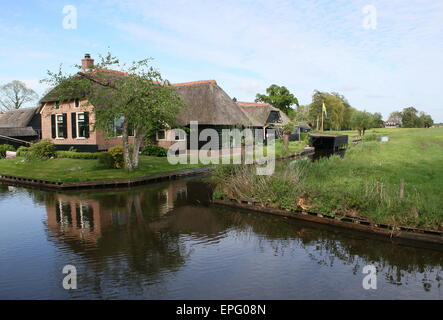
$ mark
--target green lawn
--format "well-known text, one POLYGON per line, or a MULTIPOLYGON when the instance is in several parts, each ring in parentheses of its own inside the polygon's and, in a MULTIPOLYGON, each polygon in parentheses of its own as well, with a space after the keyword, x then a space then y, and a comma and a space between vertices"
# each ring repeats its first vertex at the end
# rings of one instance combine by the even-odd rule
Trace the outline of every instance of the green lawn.
MULTIPOLYGON (((240 172, 237 177, 229 177, 219 183, 218 190, 219 194, 256 198, 268 204, 295 210, 298 206, 297 201, 302 199, 312 211, 333 215, 346 213, 347 214, 365 216, 373 221, 397 224, 420 226, 443 229, 443 128, 433 128, 429 129, 377 129, 368 131, 363 143, 351 145, 343 160, 337 156, 311 163, 307 161, 298 161, 294 169, 288 169, 287 164, 280 164, 272 177, 250 177, 246 172, 240 172), (390 137, 389 142, 380 142, 373 138, 381 135, 390 137), (401 180, 405 181, 404 198, 399 197, 401 180), (235 190, 229 186, 236 185, 235 190)), ((353 136, 356 132, 339 132, 353 136)))
MULTIPOLYGON (((97 160, 69 159, 59 158, 42 161, 38 160, 27 161, 23 158, 9 159, 0 159, 0 174, 10 175, 14 176, 60 182, 72 182, 109 179, 130 178, 146 176, 159 173, 187 169, 208 166, 212 165, 194 164, 181 164, 173 165, 168 162, 167 158, 163 157, 155 157, 141 156, 139 168, 135 171, 129 172, 123 169, 107 169, 102 167, 97 160)), ((289 150, 293 153, 300 151, 304 146, 298 142, 291 142, 289 150)), ((276 156, 287 154, 284 150, 282 141, 276 141, 276 156)))
POLYGON ((70 182, 107 179, 130 178, 145 176, 157 173, 200 167, 200 164, 194 165, 172 165, 168 163, 167 158, 141 156, 139 169, 131 172, 121 169, 107 169, 102 167, 97 160, 69 159, 53 159, 42 161, 37 160, 27 161, 22 158, 12 159, 4 159, 0 160, 0 173, 10 175, 22 177, 41 179, 60 182, 70 182))

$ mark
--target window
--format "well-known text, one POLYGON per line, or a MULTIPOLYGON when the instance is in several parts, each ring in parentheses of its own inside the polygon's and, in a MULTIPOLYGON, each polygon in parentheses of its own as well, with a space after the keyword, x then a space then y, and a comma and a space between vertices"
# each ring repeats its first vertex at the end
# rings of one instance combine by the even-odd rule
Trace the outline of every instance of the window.
POLYGON ((177 141, 185 141, 186 139, 186 134, 184 130, 180 129, 174 129, 174 140, 177 141))
MULTIPOLYGON (((114 137, 122 137, 123 133, 123 128, 124 118, 122 117, 118 119, 114 121, 115 122, 111 124, 111 128, 110 130, 113 134, 114 137)), ((133 128, 130 123, 128 126, 128 136, 132 137, 133 136, 135 135, 134 128, 133 128)))
POLYGON ((123 123, 124 121, 122 117, 114 122, 114 135, 118 137, 118 136, 122 136, 123 132, 123 123))
POLYGON ((86 118, 84 113, 77 113, 77 135, 78 138, 86 138, 87 136, 87 125, 86 118))
POLYGON ((165 130, 158 130, 157 133, 157 140, 165 140, 166 138, 166 134, 165 130))
POLYGON ((60 200, 58 200, 55 205, 56 213, 56 220, 60 225, 64 226, 68 226, 72 225, 71 206, 68 202, 60 200))
POLYGON ((57 114, 56 117, 56 138, 62 139, 67 138, 66 135, 66 125, 65 116, 62 114, 57 114))
POLYGON ((271 111, 268 117, 267 123, 278 123, 282 122, 280 114, 280 112, 278 111, 272 110, 274 111, 271 111))
POLYGON ((74 103, 74 107, 77 108, 79 108, 80 104, 79 99, 75 99, 74 103))
POLYGON ((80 229, 84 229, 88 230, 93 231, 94 227, 94 223, 93 210, 92 206, 86 203, 77 203, 76 206, 76 214, 77 228, 80 229))

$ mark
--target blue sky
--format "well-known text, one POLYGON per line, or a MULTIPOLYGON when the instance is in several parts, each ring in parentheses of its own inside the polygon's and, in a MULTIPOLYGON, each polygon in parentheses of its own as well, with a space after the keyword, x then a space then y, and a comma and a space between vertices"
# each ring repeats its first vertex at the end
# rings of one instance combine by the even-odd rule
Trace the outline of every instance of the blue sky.
POLYGON ((443 122, 443 1, 437 0, 330 1, 312 0, 295 1, 265 0, 204 1, 196 0, 144 1, 140 0, 62 1, 2 0, 0 6, 0 85, 15 79, 23 81, 41 94, 46 87, 38 81, 46 76, 46 70, 56 71, 61 62, 68 72, 72 65, 79 63, 84 53, 91 53, 93 57, 107 52, 108 48, 123 61, 131 61, 150 57, 154 58, 153 63, 170 82, 179 82, 214 79, 230 96, 242 101, 253 101, 257 92, 263 92, 271 84, 286 85, 304 105, 310 102, 313 90, 335 91, 345 95, 354 107, 374 112, 380 112, 386 117, 393 111, 412 106, 431 114, 436 122, 443 122), (63 29, 63 8, 72 4, 77 10, 77 29, 63 29), (377 10, 376 29, 365 28, 363 21, 369 16, 363 10, 368 4, 377 10))

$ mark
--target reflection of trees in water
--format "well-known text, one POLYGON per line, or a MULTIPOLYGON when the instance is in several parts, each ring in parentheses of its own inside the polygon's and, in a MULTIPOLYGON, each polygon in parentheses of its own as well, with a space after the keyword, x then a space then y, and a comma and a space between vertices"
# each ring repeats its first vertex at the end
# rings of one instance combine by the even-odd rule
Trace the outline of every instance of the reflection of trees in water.
POLYGON ((224 209, 218 209, 219 213, 217 217, 222 225, 235 225, 237 232, 241 233, 249 230, 259 235, 259 241, 265 241, 270 244, 276 254, 284 255, 286 251, 291 250, 295 247, 292 241, 296 241, 306 252, 311 259, 322 265, 332 267, 338 262, 352 267, 354 274, 360 273, 365 265, 372 264, 376 266, 379 274, 381 273, 387 282, 397 285, 407 284, 412 280, 422 282, 424 290, 429 291, 432 286, 441 287, 442 277, 443 254, 441 251, 390 243, 379 239, 372 239, 362 235, 334 228, 297 221, 262 215, 258 213, 234 213, 224 209))
MULTIPOLYGON (((126 197, 125 211, 126 217, 126 225, 115 228, 104 233, 103 237, 98 242, 108 244, 102 249, 111 248, 127 255, 131 259, 128 259, 129 266, 139 273, 152 275, 156 274, 165 268, 175 270, 184 263, 186 255, 185 248, 179 241, 179 234, 170 232, 169 230, 157 229, 151 227, 149 223, 159 217, 154 207, 157 206, 151 202, 152 194, 146 197, 139 194, 133 194, 126 197), (110 242, 113 246, 109 247, 110 242)), ((109 255, 115 255, 112 251, 109 255)))
POLYGON ((9 192, 8 186, 3 184, 0 184, 0 194, 4 194, 9 192))
MULTIPOLYGON (((438 251, 395 244, 335 228, 255 213, 241 213, 235 210, 201 206, 196 206, 207 198, 208 186, 194 181, 185 183, 186 193, 180 186, 183 182, 160 183, 132 189, 91 192, 82 192, 69 195, 80 200, 84 199, 97 201, 103 211, 102 216, 112 215, 112 223, 104 228, 93 247, 75 239, 58 236, 71 250, 85 259, 97 273, 109 274, 113 278, 129 281, 140 276, 151 281, 160 277, 165 272, 173 272, 179 269, 189 257, 191 251, 187 250, 185 235, 207 242, 217 242, 229 232, 229 236, 246 237, 251 236, 258 239, 259 247, 272 246, 275 255, 298 254, 296 250, 302 247, 311 259, 322 265, 332 267, 339 263, 350 267, 354 274, 360 273, 363 267, 372 263, 389 283, 400 285, 411 281, 423 283, 424 291, 441 284, 441 267, 443 263, 443 253, 438 251), (173 211, 164 210, 167 201, 172 202, 173 211)), ((35 202, 55 205, 58 194, 35 190, 24 190, 31 195, 35 202)), ((135 287, 141 283, 138 278, 132 282, 135 287)))

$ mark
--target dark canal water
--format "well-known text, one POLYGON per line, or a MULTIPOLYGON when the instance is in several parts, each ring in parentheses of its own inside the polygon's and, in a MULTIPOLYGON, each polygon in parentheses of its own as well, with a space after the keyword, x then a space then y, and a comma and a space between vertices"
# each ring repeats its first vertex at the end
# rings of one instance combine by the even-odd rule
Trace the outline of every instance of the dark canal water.
POLYGON ((442 278, 443 251, 427 249, 370 238, 365 235, 298 221, 210 206, 206 202, 211 188, 199 179, 189 179, 124 190, 53 193, 28 189, 0 186, 0 299, 7 299, 216 299, 438 299, 443 299, 442 278), (75 265, 78 275, 77 290, 66 291, 61 285, 65 275, 61 272, 65 265, 75 265), (377 266, 377 290, 363 290, 363 267, 370 264, 377 266))

